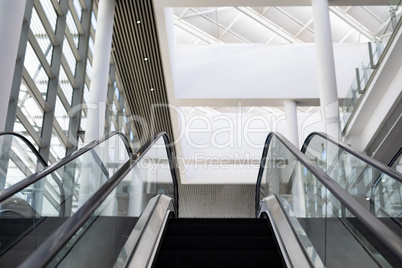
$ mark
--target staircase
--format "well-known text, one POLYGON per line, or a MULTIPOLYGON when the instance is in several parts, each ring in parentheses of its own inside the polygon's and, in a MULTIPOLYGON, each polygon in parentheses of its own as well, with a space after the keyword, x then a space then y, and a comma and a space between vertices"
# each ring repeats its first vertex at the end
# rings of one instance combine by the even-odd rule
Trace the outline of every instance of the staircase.
POLYGON ((270 267, 285 267, 284 262, 275 237, 269 222, 267 219, 219 219, 174 218, 170 218, 162 238, 162 242, 159 248, 152 267, 270 267))

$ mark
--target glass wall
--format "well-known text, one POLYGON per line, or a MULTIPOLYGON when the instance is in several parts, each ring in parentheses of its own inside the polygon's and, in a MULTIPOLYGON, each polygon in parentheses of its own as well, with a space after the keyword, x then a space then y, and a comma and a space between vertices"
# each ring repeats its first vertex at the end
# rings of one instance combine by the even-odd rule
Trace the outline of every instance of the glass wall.
MULTIPOLYGON (((21 79, 19 85, 14 84, 12 90, 18 94, 18 102, 13 113, 9 111, 14 108, 9 107, 8 123, 5 131, 15 131, 27 137, 39 151, 43 158, 50 163, 57 161, 83 146, 86 127, 87 105, 90 87, 93 56, 96 39, 98 0, 62 0, 58 1, 46 0, 28 0, 26 5, 25 18, 21 35, 20 47, 26 51, 20 57, 24 63, 21 72, 21 79)), ((131 141, 136 141, 136 136, 128 117, 130 116, 124 95, 124 91, 112 58, 110 69, 108 100, 107 102, 105 134, 112 131, 123 131, 131 141)))

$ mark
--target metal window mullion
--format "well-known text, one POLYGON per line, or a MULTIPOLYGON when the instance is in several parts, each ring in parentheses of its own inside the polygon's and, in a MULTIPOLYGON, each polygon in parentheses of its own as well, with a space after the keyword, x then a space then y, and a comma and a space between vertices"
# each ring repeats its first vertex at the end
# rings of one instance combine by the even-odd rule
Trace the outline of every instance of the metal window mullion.
POLYGON ((91 64, 92 67, 93 59, 93 55, 89 49, 88 51, 87 58, 88 58, 91 64))
POLYGON ((95 43, 95 31, 93 27, 91 27, 90 30, 90 35, 92 38, 95 43))
POLYGON ((38 89, 35 83, 24 66, 23 65, 22 76, 26 83, 29 89, 32 93, 36 101, 39 105, 44 111, 44 112, 48 112, 51 110, 50 109, 39 90, 38 89))
POLYGON ((107 104, 105 126, 105 133, 109 133, 110 131, 110 124, 113 123, 114 114, 112 108, 114 96, 114 89, 113 82, 115 74, 115 69, 113 65, 111 63, 109 70, 109 79, 111 80, 108 85, 107 100, 107 104))
MULTIPOLYGON (((83 11, 87 11, 88 9, 88 7, 92 7, 92 1, 90 1, 91 3, 89 6, 86 2, 88 1, 84 0, 79 0, 80 3, 83 11)), ((81 17, 83 17, 82 15, 81 17)))
MULTIPOLYGON (((76 63, 76 70, 75 79, 77 86, 73 91, 72 103, 71 105, 74 111, 70 110, 70 122, 69 129, 68 138, 72 146, 67 149, 67 156, 73 152, 77 149, 79 139, 78 134, 81 118, 81 111, 84 107, 82 105, 84 101, 83 94, 87 76, 86 73, 86 69, 87 65, 86 56, 89 50, 89 39, 91 24, 91 16, 92 8, 87 8, 82 10, 82 26, 84 30, 84 34, 80 35, 79 40, 78 48, 78 52, 82 60, 76 63)), ((82 2, 84 2, 86 6, 91 7, 93 0, 86 0, 82 2)), ((86 109, 84 109, 84 113, 86 114, 86 109)))
POLYGON ((56 0, 51 0, 53 6, 58 16, 62 16, 63 14, 61 7, 58 1, 56 0))
POLYGON ((28 133, 34 140, 38 145, 41 148, 45 148, 46 146, 46 145, 30 123, 19 107, 17 107, 16 112, 16 117, 20 120, 21 124, 25 127, 28 132, 28 133))
POLYGON ((98 5, 97 1, 93 1, 93 3, 92 8, 96 18, 97 20, 98 5))
POLYGON ((125 127, 125 123, 126 123, 124 119, 125 115, 123 112, 124 106, 124 101, 125 97, 124 93, 120 92, 119 93, 120 96, 118 102, 120 107, 119 116, 119 118, 118 118, 121 123, 120 127, 119 125, 119 129, 120 131, 121 127, 125 127))
POLYGON ((59 76, 61 66, 62 50, 62 46, 63 43, 66 24, 66 17, 68 6, 68 0, 60 0, 60 6, 64 16, 58 16, 56 24, 56 36, 57 42, 62 45, 53 47, 52 62, 51 67, 55 77, 49 80, 47 95, 47 103, 52 111, 44 113, 44 117, 42 131, 42 139, 47 147, 45 148, 41 148, 39 151, 44 160, 48 162, 50 151, 50 147, 54 117, 54 114, 56 102, 58 88, 59 76))
POLYGON ((80 56, 72 35, 68 27, 66 27, 65 34, 68 42, 76 60, 76 61, 80 61, 82 60, 81 56, 80 56))
POLYGON ((74 75, 72 73, 70 68, 66 60, 64 55, 62 53, 61 60, 61 65, 62 65, 67 76, 69 81, 71 84, 73 88, 77 88, 77 84, 74 75))
POLYGON ((53 126, 56 132, 60 139, 63 143, 66 148, 71 147, 70 142, 69 144, 68 139, 66 135, 60 125, 58 121, 54 119, 53 126))
POLYGON ((119 126, 115 115, 113 114, 111 122, 114 124, 116 131, 120 130, 119 129, 119 126))
POLYGON ((88 76, 89 75, 85 75, 85 85, 86 83, 89 89, 90 84, 90 80, 88 76))
POLYGON ((70 111, 71 109, 71 107, 68 100, 67 99, 60 86, 59 84, 58 92, 58 94, 57 92, 59 98, 63 105, 66 111, 70 111))
POLYGON ((54 47, 55 46, 59 46, 60 44, 54 32, 41 5, 39 1, 40 0, 34 0, 34 5, 42 24, 46 31, 54 47))
POLYGON ((53 155, 50 154, 49 157, 48 162, 51 163, 51 164, 56 162, 56 160, 53 155))
MULTIPOLYGON (((119 113, 122 109, 122 107, 121 107, 118 99, 117 98, 116 94, 113 94, 113 101, 114 103, 115 101, 116 107, 119 113)), ((112 84, 113 89, 113 93, 114 93, 114 87, 112 84)), ((120 92, 119 93, 120 95, 120 92)))
POLYGON ((10 95, 10 101, 7 114, 5 127, 5 131, 13 131, 16 118, 16 114, 18 105, 19 94, 21 85, 24 66, 25 55, 28 41, 28 37, 30 29, 30 24, 33 7, 33 0, 27 0, 24 15, 24 19, 22 27, 21 32, 17 57, 12 84, 12 87, 10 95))
POLYGON ((84 34, 84 30, 81 24, 81 22, 76 11, 74 6, 73 1, 69 1, 69 6, 70 12, 72 16, 77 28, 80 35, 82 35, 84 34))
POLYGON ((46 57, 40 47, 40 46, 31 30, 29 30, 28 39, 32 47, 40 62, 42 66, 49 78, 54 78, 55 76, 50 65, 49 64, 46 58, 46 57))

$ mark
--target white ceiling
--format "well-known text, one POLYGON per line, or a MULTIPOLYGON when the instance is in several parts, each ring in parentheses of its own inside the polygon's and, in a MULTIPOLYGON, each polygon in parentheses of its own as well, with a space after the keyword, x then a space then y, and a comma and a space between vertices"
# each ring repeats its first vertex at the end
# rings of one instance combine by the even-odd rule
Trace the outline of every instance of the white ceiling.
MULTIPOLYGON (((314 25, 312 15, 312 8, 308 6, 264 6, 258 7, 233 6, 229 7, 173 7, 173 14, 176 36, 176 43, 181 44, 252 43, 275 44, 304 43, 314 42, 314 25)), ((330 14, 333 42, 338 43, 356 43, 372 41, 374 37, 381 38, 383 25, 387 23, 389 16, 389 6, 330 6, 330 14)))
MULTIPOLYGON (((182 173, 182 183, 203 183, 206 179, 210 183, 253 183, 257 170, 248 156, 259 158, 266 133, 253 133, 254 145, 249 147, 243 137, 236 136, 254 126, 245 124, 247 120, 256 124, 255 129, 268 131, 272 130, 285 131, 283 123, 283 108, 275 102, 271 102, 268 96, 250 98, 245 95, 237 95, 224 92, 225 98, 214 96, 214 89, 209 88, 211 95, 203 95, 204 89, 195 87, 201 82, 191 77, 208 79, 209 76, 195 68, 192 74, 190 67, 199 64, 194 62, 182 67, 188 80, 194 80, 194 95, 177 88, 177 64, 186 63, 186 55, 182 52, 190 47, 217 47, 224 50, 225 45, 244 47, 249 44, 256 46, 264 45, 268 48, 282 45, 300 47, 314 45, 314 25, 312 15, 311 0, 170 0, 154 0, 158 31, 169 103, 179 106, 171 111, 171 116, 175 137, 181 137, 176 146, 182 173), (233 171, 231 178, 225 178, 218 169, 211 168, 210 161, 220 161, 229 159, 228 169, 233 171), (235 132, 235 146, 229 145, 219 148, 231 138, 231 127, 235 132), (197 148, 194 143, 210 144, 205 148, 197 148), (239 169, 245 162, 249 169, 239 169), (193 130, 202 130, 197 134, 193 130), (245 121, 237 120, 242 117, 245 121)), ((330 0, 330 16, 333 42, 340 46, 361 46, 365 43, 387 38, 389 34, 386 30, 390 23, 388 1, 380 0, 330 0)), ((317 105, 317 96, 298 106, 300 142, 308 131, 318 130, 317 108, 310 105, 317 105)), ((350 68, 353 73, 357 59, 350 60, 349 67, 346 58, 338 69, 350 68)), ((187 62, 198 57, 190 57, 187 50, 187 62)), ((234 80, 226 77, 222 81, 234 80)), ((192 87, 190 82, 185 88, 192 87)), ((361 53, 355 57, 362 57, 361 53)))

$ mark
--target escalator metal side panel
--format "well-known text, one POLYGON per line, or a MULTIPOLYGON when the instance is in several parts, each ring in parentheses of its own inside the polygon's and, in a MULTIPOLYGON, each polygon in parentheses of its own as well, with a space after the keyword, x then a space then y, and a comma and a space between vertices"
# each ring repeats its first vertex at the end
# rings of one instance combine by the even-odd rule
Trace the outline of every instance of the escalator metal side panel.
MULTIPOLYGON (((265 213, 267 214, 270 221, 284 259, 288 267, 313 267, 309 259, 306 255, 302 246, 299 241, 291 224, 288 218, 285 214, 281 205, 278 199, 274 194, 263 199, 261 203, 260 209, 258 213, 258 217, 260 217, 265 213)), ((314 267, 324 267, 324 266, 317 253, 317 259, 315 260, 314 267)))
POLYGON ((170 213, 175 211, 173 201, 171 198, 164 195, 158 195, 150 200, 129 237, 124 247, 117 260, 115 267, 134 267, 139 268, 151 266, 159 244, 170 213), (130 256, 128 258, 124 256, 130 256))

